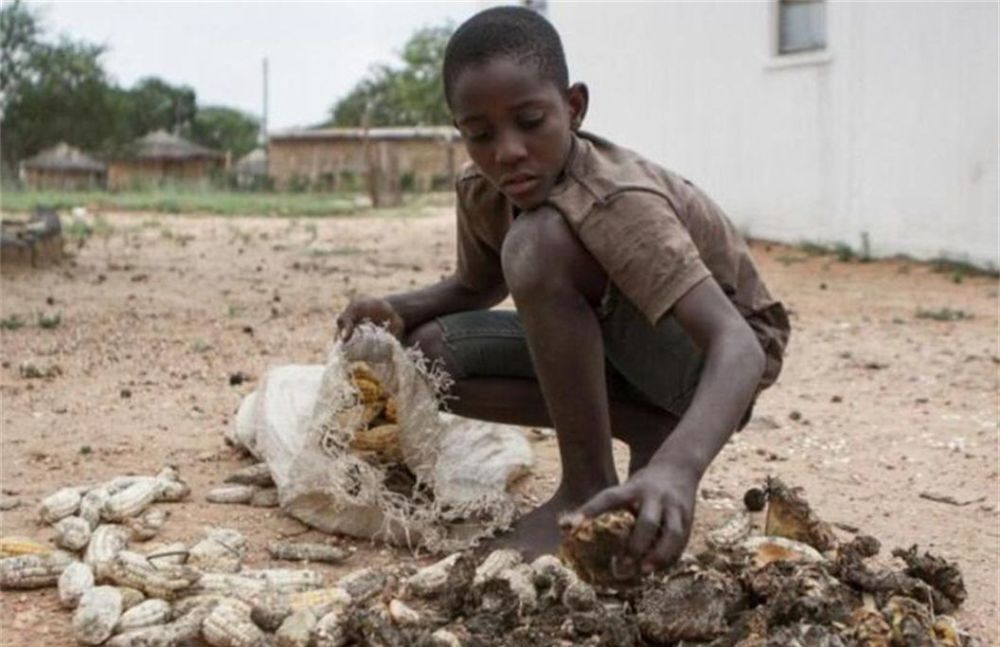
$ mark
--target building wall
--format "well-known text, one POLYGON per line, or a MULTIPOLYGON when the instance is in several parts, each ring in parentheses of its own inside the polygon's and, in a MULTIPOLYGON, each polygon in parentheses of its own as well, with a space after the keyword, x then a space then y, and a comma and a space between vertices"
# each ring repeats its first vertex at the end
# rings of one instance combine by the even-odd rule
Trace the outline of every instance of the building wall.
MULTIPOLYGON (((328 140, 272 138, 268 145, 269 173, 279 188, 288 188, 295 185, 336 190, 349 190, 353 188, 361 189, 368 169, 363 140, 332 139, 328 140)), ((395 155, 400 175, 412 178, 413 188, 418 191, 427 191, 440 186, 450 186, 453 176, 467 159, 464 149, 458 139, 449 143, 436 140, 391 140, 381 144, 389 156, 395 155)))
POLYGON ((104 182, 104 173, 96 171, 70 170, 38 169, 24 168, 22 172, 22 179, 25 185, 34 189, 76 190, 89 189, 102 187, 104 182))
POLYGON ((773 57, 776 1, 739 3, 549 4, 549 16, 563 37, 572 78, 588 82, 592 99, 585 127, 636 150, 702 185, 749 235, 786 241, 844 242, 859 250, 864 236, 876 256, 903 253, 919 257, 945 256, 990 265, 997 265, 998 227, 998 5, 994 3, 950 3, 831 2, 827 4, 827 54, 773 57))
POLYGON ((108 188, 115 190, 123 190, 168 184, 180 184, 192 186, 209 186, 213 172, 222 168, 223 160, 209 159, 191 159, 189 160, 144 160, 114 161, 108 164, 108 188))

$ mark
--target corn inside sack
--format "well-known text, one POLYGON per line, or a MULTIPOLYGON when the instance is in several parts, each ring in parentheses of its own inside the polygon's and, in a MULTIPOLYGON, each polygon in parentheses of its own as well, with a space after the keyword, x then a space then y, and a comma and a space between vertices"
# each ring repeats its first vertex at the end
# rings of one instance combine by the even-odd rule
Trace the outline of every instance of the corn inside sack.
POLYGON ((511 522, 516 508, 507 486, 530 469, 533 459, 532 449, 517 428, 462 419, 439 413, 439 401, 451 378, 430 365, 416 349, 406 349, 385 330, 371 325, 359 326, 349 342, 334 345, 324 366, 277 367, 269 372, 259 390, 244 399, 231 437, 267 462, 278 489, 282 510, 319 530, 377 539, 436 552, 462 549, 511 522))

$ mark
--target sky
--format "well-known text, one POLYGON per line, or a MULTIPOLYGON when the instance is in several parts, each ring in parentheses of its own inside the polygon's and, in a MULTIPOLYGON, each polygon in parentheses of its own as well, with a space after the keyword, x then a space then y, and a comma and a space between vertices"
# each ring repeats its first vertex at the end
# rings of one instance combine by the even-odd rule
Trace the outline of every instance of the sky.
POLYGON ((374 63, 397 63, 399 51, 410 35, 420 27, 438 25, 450 20, 456 25, 473 14, 496 3, 483 0, 461 2, 251 2, 247 0, 228 2, 142 2, 129 0, 112 2, 27 2, 40 12, 47 35, 60 34, 108 46, 102 63, 115 82, 127 88, 145 76, 158 76, 173 84, 190 85, 196 92, 199 106, 222 105, 241 109, 259 117, 262 109, 262 59, 268 57, 269 75, 268 127, 272 131, 315 124, 326 119, 331 106, 350 91, 374 63))

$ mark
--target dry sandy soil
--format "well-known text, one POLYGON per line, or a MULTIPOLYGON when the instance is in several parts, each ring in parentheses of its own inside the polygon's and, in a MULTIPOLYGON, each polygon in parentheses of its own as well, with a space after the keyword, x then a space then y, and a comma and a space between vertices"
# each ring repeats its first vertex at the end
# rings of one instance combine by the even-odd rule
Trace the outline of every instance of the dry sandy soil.
MULTIPOLYGON (((107 214, 114 231, 91 239, 60 267, 34 272, 3 268, 1 317, 18 316, 29 324, 18 330, 2 330, 2 484, 4 505, 21 504, 0 514, 2 533, 49 538, 52 530, 35 524, 36 501, 61 486, 96 481, 125 473, 151 474, 167 463, 177 464, 194 489, 190 501, 174 505, 165 539, 193 540, 206 525, 234 526, 251 538, 251 562, 265 561, 264 544, 275 536, 301 533, 303 526, 276 511, 207 504, 205 492, 247 461, 223 443, 223 434, 242 396, 253 390, 270 365, 321 362, 331 341, 334 315, 355 292, 382 294, 432 282, 454 269, 453 224, 446 208, 422 217, 367 216, 326 220, 304 220, 107 214), (23 361, 63 371, 53 379, 25 379, 18 371, 23 361), (60 324, 47 330, 35 325, 39 313, 62 316, 60 324), (255 379, 230 387, 229 375, 241 370, 255 379)), ((970 595, 958 618, 988 644, 998 644, 998 398, 997 281, 969 276, 958 283, 924 265, 908 262, 846 263, 787 247, 757 243, 753 250, 771 287, 789 306, 795 331, 781 382, 761 397, 754 421, 725 448, 702 484, 700 511, 703 520, 715 500, 731 500, 772 473, 803 487, 821 517, 875 534, 887 548, 917 543, 961 564, 970 595), (917 316, 918 311, 948 307, 972 318, 944 322, 917 316), (927 497, 951 496, 958 505, 932 501, 927 497)), ((68 619, 51 590, 0 594, 2 644, 69 644, 68 619)), ((554 440, 528 432, 537 451, 537 467, 523 488, 537 499, 545 496, 558 479, 558 460, 554 440)), ((363 564, 410 559, 409 553, 342 538, 360 551, 335 573, 363 564)), ((301 539, 322 538, 312 530, 301 539)))

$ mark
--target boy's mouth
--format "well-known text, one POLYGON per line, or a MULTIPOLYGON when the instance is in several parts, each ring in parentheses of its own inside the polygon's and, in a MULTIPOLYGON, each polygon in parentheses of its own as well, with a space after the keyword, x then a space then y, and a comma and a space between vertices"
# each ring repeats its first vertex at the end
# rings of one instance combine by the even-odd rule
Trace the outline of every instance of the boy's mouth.
POLYGON ((519 173, 506 177, 501 180, 501 188, 504 193, 512 197, 529 194, 538 186, 538 177, 529 174, 519 173))

